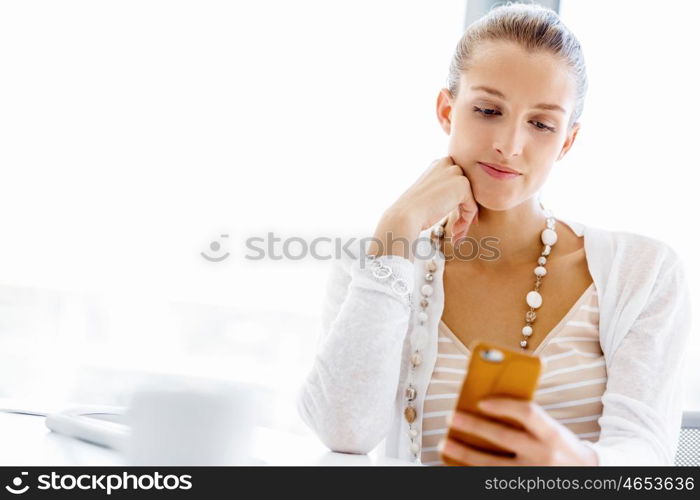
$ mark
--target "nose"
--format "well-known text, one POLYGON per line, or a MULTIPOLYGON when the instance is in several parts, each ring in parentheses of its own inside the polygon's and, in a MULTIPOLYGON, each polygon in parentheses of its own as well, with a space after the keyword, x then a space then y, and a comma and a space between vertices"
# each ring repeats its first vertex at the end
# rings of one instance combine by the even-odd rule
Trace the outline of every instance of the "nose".
POLYGON ((494 149, 505 159, 510 159, 521 154, 523 145, 522 144, 522 137, 521 130, 518 124, 504 124, 501 128, 500 126, 493 144, 494 149))

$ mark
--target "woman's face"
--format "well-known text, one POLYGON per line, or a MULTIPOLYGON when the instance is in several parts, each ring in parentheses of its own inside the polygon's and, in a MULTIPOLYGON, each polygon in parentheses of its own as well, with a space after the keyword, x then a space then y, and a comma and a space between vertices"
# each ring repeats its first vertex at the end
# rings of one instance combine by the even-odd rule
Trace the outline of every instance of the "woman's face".
POLYGON ((447 89, 442 89, 438 98, 438 117, 443 128, 449 136, 448 154, 464 171, 471 184, 475 199, 483 207, 494 210, 507 210, 533 197, 545 182, 554 162, 562 158, 574 142, 578 129, 578 123, 570 132, 567 127, 575 102, 575 83, 566 65, 549 53, 528 54, 516 44, 508 42, 483 42, 475 53, 468 71, 462 72, 458 97, 454 100, 447 89), (504 178, 493 177, 479 162, 508 167, 521 175, 504 178), (541 104, 551 105, 564 109, 542 109, 541 104))

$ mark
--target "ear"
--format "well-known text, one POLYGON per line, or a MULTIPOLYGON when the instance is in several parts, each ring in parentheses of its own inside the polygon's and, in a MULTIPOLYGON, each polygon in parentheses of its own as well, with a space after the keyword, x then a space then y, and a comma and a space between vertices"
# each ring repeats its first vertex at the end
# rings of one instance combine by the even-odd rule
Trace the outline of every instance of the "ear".
POLYGON ((561 160, 566 154, 570 149, 572 147, 577 135, 580 128, 580 123, 576 122, 572 127, 572 129, 569 133, 560 153, 557 159, 557 161, 561 160))
POLYGON ((453 99, 448 88, 443 88, 438 95, 436 109, 437 117, 441 127, 448 136, 451 130, 452 108, 452 103, 453 99))

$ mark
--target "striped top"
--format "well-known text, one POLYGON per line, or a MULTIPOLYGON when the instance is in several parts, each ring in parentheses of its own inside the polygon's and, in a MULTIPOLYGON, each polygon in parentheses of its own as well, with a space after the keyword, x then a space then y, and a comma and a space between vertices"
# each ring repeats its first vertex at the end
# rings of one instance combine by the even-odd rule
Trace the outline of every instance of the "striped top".
MULTIPOLYGON (((599 344, 599 316, 597 294, 594 284, 591 284, 560 322, 550 332, 533 353, 541 358, 543 365, 539 383, 534 400, 553 418, 584 440, 597 441, 600 431, 598 420, 602 413, 601 397, 606 387, 606 369, 604 357, 599 344)), ((426 465, 441 465, 437 444, 447 434, 446 417, 454 407, 469 362, 470 352, 441 319, 438 329, 438 352, 437 359, 427 391, 423 409, 421 462, 426 465)))

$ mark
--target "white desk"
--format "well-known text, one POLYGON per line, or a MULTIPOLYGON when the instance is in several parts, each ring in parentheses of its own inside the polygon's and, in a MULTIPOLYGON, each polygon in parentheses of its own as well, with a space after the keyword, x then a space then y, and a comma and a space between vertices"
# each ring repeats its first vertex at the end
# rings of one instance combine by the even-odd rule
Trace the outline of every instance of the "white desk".
MULTIPOLYGON (((51 432, 44 424, 45 417, 0 412, 0 466, 69 466, 74 465, 97 466, 124 466, 128 465, 122 455, 115 451, 51 432)), ((286 432, 266 428, 258 427, 255 434, 253 454, 255 459, 266 465, 329 465, 352 466, 384 465, 388 466, 405 465, 416 465, 406 461, 363 455, 356 455, 330 452, 320 441, 286 432)))

